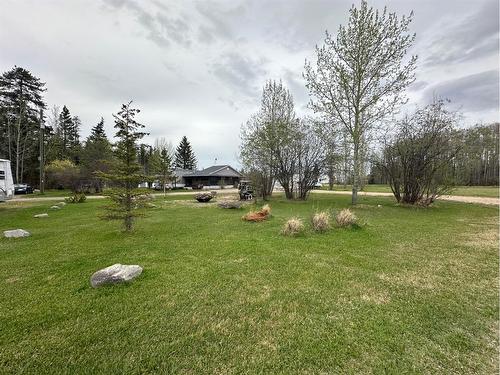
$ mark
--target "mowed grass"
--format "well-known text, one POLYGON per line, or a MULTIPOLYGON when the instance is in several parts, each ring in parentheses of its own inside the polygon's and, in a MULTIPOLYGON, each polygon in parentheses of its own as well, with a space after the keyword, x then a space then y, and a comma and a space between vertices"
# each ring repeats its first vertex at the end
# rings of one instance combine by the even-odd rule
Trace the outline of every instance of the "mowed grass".
MULTIPOLYGON (((451 191, 450 195, 466 196, 489 197, 498 198, 500 195, 500 191, 498 186, 457 186, 451 191)), ((368 184, 364 186, 363 191, 368 192, 376 192, 391 193, 390 187, 388 185, 380 184, 368 184)), ((334 191, 352 191, 352 185, 343 186, 345 185, 334 185, 334 191)), ((328 185, 323 185, 323 190, 328 190, 328 185)))
POLYGON ((30 238, 0 240, 0 373, 56 374, 61 373, 93 374, 150 373, 271 373, 275 374, 314 373, 460 373, 489 374, 498 372, 498 207, 442 202, 426 210, 396 206, 389 197, 362 197, 354 211, 362 223, 361 228, 335 229, 320 235, 308 229, 305 235, 294 238, 280 236, 281 225, 291 216, 302 217, 307 224, 314 211, 348 208, 350 196, 312 196, 309 202, 287 202, 278 197, 271 202, 272 216, 266 223, 246 223, 240 219, 245 210, 224 210, 212 205, 190 203, 192 197, 157 198, 147 217, 139 221, 133 234, 121 234, 118 223, 101 221, 97 217, 104 200, 68 205, 60 211, 48 211, 49 203, 11 202, 0 206, 0 230, 22 228, 33 232, 30 238), (94 271, 115 263, 143 265, 144 273, 131 284, 91 289, 88 279, 94 271), (34 213, 49 212, 49 219, 32 219, 34 213))

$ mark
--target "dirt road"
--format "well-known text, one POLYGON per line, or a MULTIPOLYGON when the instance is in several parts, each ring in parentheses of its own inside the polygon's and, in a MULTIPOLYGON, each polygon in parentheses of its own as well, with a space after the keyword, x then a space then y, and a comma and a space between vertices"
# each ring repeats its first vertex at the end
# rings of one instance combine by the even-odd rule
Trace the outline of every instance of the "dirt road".
MULTIPOLYGON (((482 197, 466 196, 444 195, 438 198, 439 200, 458 201, 456 202, 473 203, 491 205, 500 205, 500 198, 482 197)), ((393 196, 393 193, 377 192, 359 192, 358 195, 361 196, 393 196)), ((318 190, 314 190, 314 193, 331 194, 349 195, 352 193, 349 191, 340 191, 318 190)))
MULTIPOLYGON (((472 203, 490 205, 500 205, 500 198, 466 196, 446 195, 441 197, 438 199, 467 203, 472 203)), ((31 201, 46 201, 63 200, 65 197, 29 197, 23 196, 13 198, 10 202, 31 201)), ((313 194, 327 194, 350 195, 351 191, 340 191, 318 190, 314 190, 313 194)), ((358 196, 392 196, 392 193, 376 192, 359 192, 358 196)), ((167 196, 193 195, 197 191, 173 191, 167 193, 167 196)), ((218 191, 218 195, 223 195, 238 194, 238 189, 226 189, 222 191, 218 191)), ((95 196, 89 195, 86 199, 102 199, 107 198, 104 196, 95 196)), ((162 196, 164 193, 154 193, 153 196, 162 196)))

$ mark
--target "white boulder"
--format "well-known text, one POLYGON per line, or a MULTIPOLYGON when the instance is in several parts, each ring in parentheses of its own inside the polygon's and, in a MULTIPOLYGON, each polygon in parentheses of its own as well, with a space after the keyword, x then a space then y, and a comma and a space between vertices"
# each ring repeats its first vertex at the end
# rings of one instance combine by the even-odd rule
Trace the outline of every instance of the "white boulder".
POLYGON ((3 232, 5 238, 15 238, 26 237, 30 236, 30 233, 28 231, 21 229, 17 229, 13 230, 8 230, 3 232))
POLYGON ((42 214, 38 214, 34 215, 34 218, 41 218, 48 217, 48 213, 40 213, 42 214))
POLYGON ((91 276, 90 281, 91 285, 95 288, 107 284, 112 284, 121 283, 133 280, 142 273, 142 267, 138 265, 129 265, 116 264, 100 270, 96 272, 91 276))
POLYGON ((53 210, 59 210, 62 208, 59 206, 56 205, 49 207, 53 210))

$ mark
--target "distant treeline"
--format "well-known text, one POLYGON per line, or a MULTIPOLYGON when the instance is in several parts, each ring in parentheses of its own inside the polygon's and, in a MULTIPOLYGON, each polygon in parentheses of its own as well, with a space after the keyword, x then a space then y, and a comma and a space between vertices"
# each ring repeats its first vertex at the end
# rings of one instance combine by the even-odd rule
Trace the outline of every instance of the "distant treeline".
MULTIPOLYGON (((456 185, 477 186, 499 185, 499 122, 487 125, 481 124, 465 129, 455 131, 453 135, 458 151, 455 155, 450 156, 450 170, 456 185)), ((374 163, 371 167, 370 173, 368 177, 368 183, 373 184, 378 184, 387 183, 385 176, 377 167, 374 163)))

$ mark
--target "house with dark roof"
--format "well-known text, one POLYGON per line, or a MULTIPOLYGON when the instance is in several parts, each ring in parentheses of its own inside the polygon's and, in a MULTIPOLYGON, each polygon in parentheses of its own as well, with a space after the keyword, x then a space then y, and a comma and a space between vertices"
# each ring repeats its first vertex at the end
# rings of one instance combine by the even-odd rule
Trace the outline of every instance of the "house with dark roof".
POLYGON ((236 187, 243 175, 229 165, 217 165, 198 171, 193 172, 182 176, 186 187, 189 187, 213 189, 221 187, 236 187))

